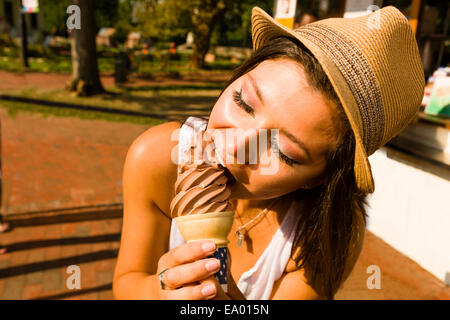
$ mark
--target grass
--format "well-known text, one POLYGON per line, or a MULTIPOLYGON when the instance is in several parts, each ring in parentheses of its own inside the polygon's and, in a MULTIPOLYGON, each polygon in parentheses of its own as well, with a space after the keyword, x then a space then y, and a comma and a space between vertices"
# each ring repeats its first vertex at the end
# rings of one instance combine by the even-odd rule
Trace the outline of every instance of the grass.
POLYGON ((12 118, 16 117, 19 113, 38 114, 45 118, 50 117, 74 117, 89 120, 102 120, 114 122, 125 122, 143 125, 154 126, 166 122, 165 120, 147 117, 141 117, 124 115, 99 112, 84 111, 82 110, 66 108, 48 107, 41 105, 16 102, 6 101, 0 101, 0 108, 5 109, 8 115, 12 118))
MULTIPOLYGON (((72 70, 71 57, 54 53, 50 51, 45 51, 48 53, 37 54, 39 57, 29 57, 29 68, 24 70, 19 57, 17 49, 13 50, 9 48, 4 48, 0 53, 0 70, 15 72, 31 71, 34 72, 43 72, 70 73, 72 70)), ((139 76, 145 76, 160 72, 175 72, 182 73, 186 72, 199 71, 190 67, 189 63, 190 55, 181 53, 178 60, 168 60, 167 56, 161 55, 151 55, 152 59, 148 60, 146 56, 133 56, 133 68, 135 73, 139 76)), ((103 56, 99 53, 98 61, 99 71, 106 73, 113 73, 115 69, 115 60, 114 56, 103 56)), ((210 63, 206 63, 206 70, 231 70, 237 67, 240 63, 234 63, 228 60, 218 60, 210 63)))
MULTIPOLYGON (((28 58, 29 66, 28 70, 24 70, 20 59, 16 57, 6 56, 0 56, 0 69, 5 71, 14 72, 20 72, 27 71, 49 73, 68 73, 72 72, 72 66, 70 57, 60 56, 55 56, 51 58, 32 57, 28 58)), ((113 58, 98 58, 99 70, 101 72, 114 72, 114 62, 113 58)))
MULTIPOLYGON (((70 94, 63 89, 42 89, 38 87, 27 89, 18 88, 13 90, 8 89, 0 92, 8 95, 55 102, 62 102, 70 104, 131 111, 137 111, 162 116, 171 119, 192 115, 200 116, 209 114, 225 84, 213 82, 172 85, 155 85, 108 87, 106 93, 90 97, 78 97, 70 94)), ((168 60, 162 55, 152 55, 152 59, 136 56, 134 60, 135 71, 138 75, 150 75, 157 78, 166 77, 165 72, 176 72, 180 74, 186 72, 189 79, 208 79, 210 74, 213 78, 229 72, 220 71, 235 67, 234 63, 217 61, 211 64, 204 70, 189 69, 189 55, 181 54, 178 60, 168 60)), ((48 73, 71 73, 71 63, 70 56, 61 55, 51 52, 43 53, 41 57, 29 57, 30 68, 26 70, 22 68, 20 60, 13 51, 4 49, 0 54, 0 69, 15 72, 30 71, 48 73)), ((113 121, 127 121, 135 123, 147 123, 147 120, 134 116, 110 114, 100 112, 32 105, 25 103, 0 101, 1 107, 7 108, 10 115, 20 112, 38 112, 44 115, 67 116, 75 116, 90 119, 105 119, 113 121)), ((98 60, 100 72, 114 72, 114 56, 100 56, 98 60)), ((199 80, 192 81, 207 82, 199 80)))
POLYGON ((13 96, 57 102, 69 103, 79 105, 101 107, 121 110, 145 112, 163 115, 175 115, 192 112, 195 114, 207 114, 217 99, 221 88, 217 85, 213 85, 160 86, 148 86, 129 88, 109 88, 106 93, 88 97, 79 97, 71 95, 63 89, 35 89, 9 90, 2 93, 13 96))
MULTIPOLYGON (((192 84, 170 85, 110 88, 103 94, 87 97, 78 97, 70 94, 63 89, 29 89, 7 90, 0 92, 12 96, 47 101, 109 109, 143 112, 157 117, 161 116, 167 119, 180 119, 187 115, 198 116, 208 115, 216 101, 223 87, 219 84, 213 83, 209 84, 192 84)), ((87 119, 105 119, 111 121, 124 121, 147 124, 149 120, 139 116, 123 115, 93 111, 86 111, 75 109, 54 107, 25 103, 0 100, 0 106, 8 109, 8 113, 12 116, 17 112, 38 112, 44 115, 69 116, 74 116, 87 119)))

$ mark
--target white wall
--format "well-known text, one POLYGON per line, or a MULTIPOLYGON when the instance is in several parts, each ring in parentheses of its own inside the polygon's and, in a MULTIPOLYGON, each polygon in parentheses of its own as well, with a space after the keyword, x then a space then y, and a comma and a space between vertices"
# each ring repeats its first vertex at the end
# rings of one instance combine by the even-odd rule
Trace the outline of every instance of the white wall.
POLYGON ((410 165, 386 157, 386 149, 382 148, 369 157, 375 182, 375 192, 369 196, 368 221, 368 229, 373 233, 381 238, 394 248, 406 255, 443 281, 449 280, 446 274, 450 272, 450 181, 420 169, 416 166, 410 165))

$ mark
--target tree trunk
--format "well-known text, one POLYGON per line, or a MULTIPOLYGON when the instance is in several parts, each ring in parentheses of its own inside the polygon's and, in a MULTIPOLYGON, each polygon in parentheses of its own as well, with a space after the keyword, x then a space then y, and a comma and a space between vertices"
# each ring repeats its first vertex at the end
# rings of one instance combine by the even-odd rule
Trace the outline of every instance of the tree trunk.
POLYGON ((77 95, 92 95, 104 92, 100 79, 98 67, 96 45, 96 33, 94 1, 90 0, 72 0, 72 3, 79 6, 81 13, 81 29, 72 29, 71 51, 72 59, 72 78, 67 86, 70 91, 76 91, 77 95))
POLYGON ((193 67, 198 68, 204 68, 205 64, 204 59, 210 47, 211 36, 215 26, 223 16, 228 8, 230 7, 229 1, 215 0, 204 0, 200 1, 196 1, 196 5, 193 6, 192 15, 192 20, 194 28, 193 33, 194 36, 193 53, 190 61, 193 67))
POLYGON ((213 26, 207 24, 207 23, 203 23, 196 27, 193 33, 194 35, 193 53, 191 58, 191 62, 194 67, 199 68, 204 68, 205 64, 204 59, 209 50, 210 46, 210 41, 213 29, 213 26))

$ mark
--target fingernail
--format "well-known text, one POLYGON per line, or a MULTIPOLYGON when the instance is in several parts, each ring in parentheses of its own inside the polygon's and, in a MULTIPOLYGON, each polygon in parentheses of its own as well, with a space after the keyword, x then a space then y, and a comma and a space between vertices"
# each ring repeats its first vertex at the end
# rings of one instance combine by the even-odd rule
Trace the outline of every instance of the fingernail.
POLYGON ((211 285, 206 285, 208 286, 203 287, 201 290, 202 293, 205 297, 210 296, 216 293, 216 289, 215 286, 211 285))
POLYGON ((214 250, 215 248, 215 243, 212 241, 207 241, 202 244, 202 248, 204 252, 210 252, 214 250))
POLYGON ((218 261, 212 260, 210 261, 209 261, 205 264, 205 268, 210 272, 212 272, 218 269, 219 268, 219 264, 218 261))

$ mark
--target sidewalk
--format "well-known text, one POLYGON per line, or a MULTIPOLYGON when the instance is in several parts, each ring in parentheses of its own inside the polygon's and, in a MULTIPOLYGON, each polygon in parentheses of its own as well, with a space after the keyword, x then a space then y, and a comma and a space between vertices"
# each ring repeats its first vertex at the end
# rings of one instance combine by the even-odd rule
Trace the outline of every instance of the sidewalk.
POLYGON ((9 232, 0 235, 1 243, 7 247, 8 253, 0 256, 0 300, 11 299, 113 299, 112 290, 112 281, 116 258, 119 247, 122 211, 120 207, 111 206, 92 210, 77 210, 28 215, 14 216, 10 221, 14 228, 9 232), (80 275, 81 289, 67 289, 66 282, 68 277, 67 268, 72 265, 80 266, 80 275))
MULTIPOLYGON (((24 72, 25 73, 8 72, 0 70, 0 90, 37 88, 42 89, 62 89, 71 76, 70 74, 48 73, 24 72)), ((150 80, 136 78, 132 78, 123 86, 133 87, 159 85, 172 85, 177 84, 182 85, 184 84, 191 85, 195 83, 198 84, 225 83, 231 75, 231 73, 215 71, 217 72, 190 73, 192 74, 183 75, 180 79, 173 79, 162 76, 155 76, 155 78, 150 80)), ((101 79, 102 83, 105 88, 114 86, 114 76, 101 75, 101 79)))
MULTIPOLYGON (((2 126, 4 190, 4 206, 13 226, 11 232, 0 234, 0 243, 8 247, 9 253, 0 256, 0 299, 32 299, 39 298, 62 299, 112 299, 111 285, 117 250, 119 246, 122 214, 120 206, 97 206, 103 204, 121 203, 121 178, 123 161, 129 145, 135 137, 145 130, 146 126, 97 120, 84 120, 73 118, 43 118, 37 114, 18 114, 12 119, 0 108, 2 126), (79 265, 81 270, 81 290, 69 290, 66 286, 67 277, 66 268, 71 265, 79 265), (59 210, 55 209, 94 205, 89 209, 59 210)), ((337 295, 336 299, 450 299, 450 288, 445 288, 442 283, 415 263, 367 231, 362 253, 351 276, 337 295), (381 290, 369 290, 365 284, 369 275, 366 271, 369 265, 378 265, 381 270, 381 290)))
POLYGON ((19 113, 12 118, 6 114, 5 109, 0 108, 0 113, 2 136, 3 212, 9 214, 103 204, 121 203, 121 172, 126 153, 130 144, 137 136, 149 127, 121 122, 117 123, 99 120, 89 121, 76 118, 48 117, 44 118, 38 114, 19 113))

